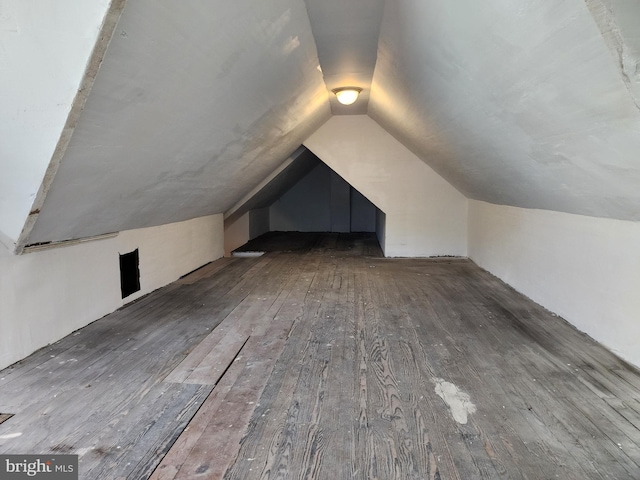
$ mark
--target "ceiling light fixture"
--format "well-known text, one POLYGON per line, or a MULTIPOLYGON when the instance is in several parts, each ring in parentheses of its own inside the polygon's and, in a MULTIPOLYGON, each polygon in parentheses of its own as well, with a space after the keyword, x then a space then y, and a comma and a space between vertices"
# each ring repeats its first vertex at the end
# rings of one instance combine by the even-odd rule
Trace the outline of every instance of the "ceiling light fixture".
POLYGON ((346 105, 350 105, 354 103, 357 99, 359 95, 362 91, 362 88, 358 87, 342 87, 331 90, 336 95, 337 99, 341 104, 346 105))

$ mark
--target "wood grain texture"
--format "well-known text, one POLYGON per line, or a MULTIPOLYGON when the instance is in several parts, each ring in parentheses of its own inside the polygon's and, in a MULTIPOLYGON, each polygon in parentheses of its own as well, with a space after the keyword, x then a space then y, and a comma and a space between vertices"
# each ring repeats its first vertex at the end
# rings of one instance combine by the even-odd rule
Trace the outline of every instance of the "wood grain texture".
POLYGON ((0 426, 0 453, 79 453, 82 478, 173 479, 445 479, 640 479, 640 374, 634 369, 554 315, 524 297, 466 259, 383 259, 373 239, 365 235, 276 233, 253 242, 249 249, 269 252, 262 257, 225 259, 208 265, 102 319, 0 373, 0 411, 16 414, 0 426), (467 402, 476 406, 461 424, 458 409, 467 402), (457 394, 443 397, 442 384, 457 394))

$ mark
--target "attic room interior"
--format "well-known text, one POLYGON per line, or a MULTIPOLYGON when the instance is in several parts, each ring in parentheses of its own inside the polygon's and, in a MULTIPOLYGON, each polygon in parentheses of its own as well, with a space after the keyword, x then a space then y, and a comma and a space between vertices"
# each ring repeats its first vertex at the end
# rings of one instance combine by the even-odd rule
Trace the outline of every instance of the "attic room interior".
MULTIPOLYGON (((623 0, 421 0, 257 0, 169 2, 165 0, 1 1, 0 13, 0 457, 34 455, 57 462, 76 459, 75 478, 90 479, 556 479, 640 479, 640 217, 640 4, 623 0), (355 87, 353 104, 341 104, 337 92, 355 87)), ((0 478, 10 464, 0 461, 0 478)))

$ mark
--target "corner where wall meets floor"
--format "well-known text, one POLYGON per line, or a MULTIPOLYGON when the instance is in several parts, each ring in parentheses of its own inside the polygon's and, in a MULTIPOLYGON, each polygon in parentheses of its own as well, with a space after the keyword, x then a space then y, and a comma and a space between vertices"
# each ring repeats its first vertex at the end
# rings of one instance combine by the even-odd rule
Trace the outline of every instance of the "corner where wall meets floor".
MULTIPOLYGON (((640 289, 640 223, 496 205, 469 200, 468 243, 469 258, 519 291, 551 311, 556 313, 630 363, 640 366, 640 297, 637 293, 640 289)), ((223 220, 221 214, 162 226, 128 231, 108 239, 17 256, 0 249, 0 332, 0 368, 5 367, 132 301, 223 255, 223 220), (118 256, 137 248, 140 252, 141 291, 125 299, 121 299, 118 256)))
POLYGON ((580 330, 586 333, 623 359, 640 367, 640 231, 640 222, 635 222, 497 205, 470 200, 469 213, 469 257, 476 263, 549 310, 559 315, 580 330))
POLYGON ((155 227, 124 231, 111 238, 15 256, 0 248, 0 333, 0 369, 24 358, 36 350, 56 341, 93 321, 150 292, 168 284, 199 267, 223 256, 223 220, 221 214, 155 227), (139 250, 140 290, 123 299, 121 294, 119 256, 137 249, 139 250))

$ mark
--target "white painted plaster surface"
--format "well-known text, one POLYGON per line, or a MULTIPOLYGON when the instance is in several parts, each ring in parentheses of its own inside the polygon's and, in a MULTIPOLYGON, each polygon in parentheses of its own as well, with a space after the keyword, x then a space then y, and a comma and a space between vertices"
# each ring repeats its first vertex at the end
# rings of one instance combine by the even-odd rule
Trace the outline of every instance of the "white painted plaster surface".
POLYGON ((251 232, 250 229, 250 218, 251 212, 247 212, 238 218, 232 221, 226 221, 224 225, 224 246, 225 256, 229 256, 233 250, 243 245, 249 241, 251 232))
POLYGON ((455 385, 440 378, 435 378, 435 392, 448 406, 455 421, 461 424, 466 424, 468 420, 468 416, 476 412, 476 406, 472 403, 469 395, 461 390, 455 385))
POLYGON ((582 216, 563 213, 495 205, 471 200, 469 214, 469 256, 478 264, 546 308, 558 314, 629 362, 640 367, 640 229, 640 222, 633 222, 582 216))
POLYGON ((333 114, 365 114, 367 111, 370 88, 376 62, 378 39, 385 0, 305 0, 313 33, 316 43, 324 80, 329 91, 335 88, 347 86, 356 86, 363 89, 356 103, 349 106, 341 105, 333 93, 329 96, 333 114))
POLYGON ((467 256, 467 199, 368 116, 357 115, 353 116, 334 116, 304 142, 305 146, 386 214, 384 250, 386 257, 424 257, 442 255, 454 255, 467 256))
POLYGON ((302 141, 330 116, 327 90, 319 71, 316 47, 303 0, 237 0, 232 2, 149 0, 127 1, 89 97, 32 232, 29 243, 84 237, 104 233, 164 224, 227 211, 298 148, 302 141))
POLYGON ((223 255, 223 215, 215 215, 162 226, 123 232, 113 238, 16 256, 0 249, 0 348, 0 369, 16 361, 132 301, 223 255), (141 290, 123 300, 120 289, 119 254, 130 252, 139 248, 141 290))
POLYGON ((22 229, 64 126, 109 5, 109 0, 76 1, 72 0, 1 0, 0 6, 0 241, 11 249, 22 229))
POLYGON ((634 97, 640 81, 638 47, 638 3, 624 0, 576 1, 540 0, 533 1, 477 0, 440 1, 400 0, 385 3, 368 114, 468 197, 498 204, 640 221, 640 160, 640 112, 634 97), (589 5, 605 3, 604 11, 594 17, 589 5))

